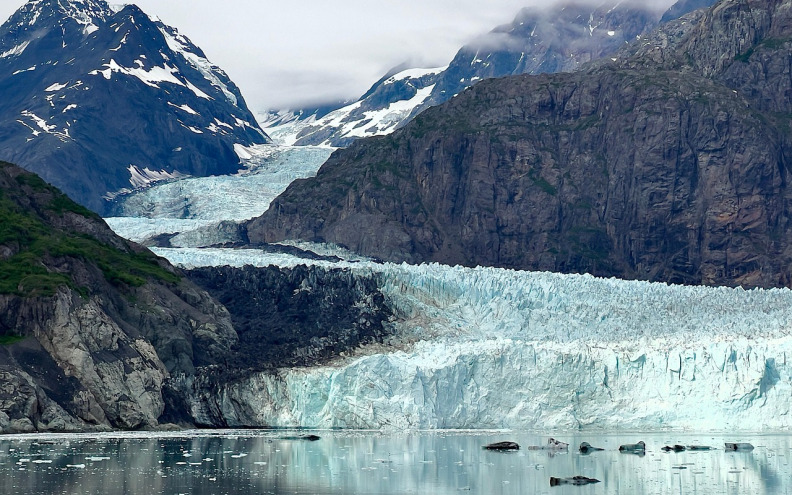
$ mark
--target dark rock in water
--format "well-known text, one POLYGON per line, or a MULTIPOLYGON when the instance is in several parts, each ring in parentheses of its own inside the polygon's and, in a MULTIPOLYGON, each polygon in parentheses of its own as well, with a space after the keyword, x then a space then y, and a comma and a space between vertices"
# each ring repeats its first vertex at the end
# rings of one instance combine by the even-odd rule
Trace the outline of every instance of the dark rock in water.
POLYGON ((484 449, 489 450, 506 451, 517 450, 521 449, 518 443, 507 441, 499 442, 490 444, 483 447, 484 449))
POLYGON ((585 485, 598 483, 602 482, 600 480, 583 476, 576 476, 569 478, 562 478, 550 477, 550 486, 573 485, 585 485))
POLYGON ((672 452, 670 451, 677 452, 681 452, 686 450, 686 447, 682 445, 678 445, 670 446, 665 446, 660 449, 666 452, 672 452))
POLYGON ((285 440, 296 440, 313 441, 317 441, 321 439, 321 437, 313 434, 308 435, 292 436, 287 436, 281 437, 278 439, 285 440))
POLYGON ((591 446, 588 442, 582 442, 579 447, 579 449, 580 453, 584 454, 588 454, 592 452, 598 451, 602 451, 605 449, 591 446))
POLYGON ((624 444, 619 447, 619 451, 631 453, 636 452, 645 452, 645 442, 641 441, 635 444, 624 444))
POLYGON ((749 443, 730 443, 726 442, 725 445, 725 450, 730 451, 750 451, 754 449, 753 445, 749 443))

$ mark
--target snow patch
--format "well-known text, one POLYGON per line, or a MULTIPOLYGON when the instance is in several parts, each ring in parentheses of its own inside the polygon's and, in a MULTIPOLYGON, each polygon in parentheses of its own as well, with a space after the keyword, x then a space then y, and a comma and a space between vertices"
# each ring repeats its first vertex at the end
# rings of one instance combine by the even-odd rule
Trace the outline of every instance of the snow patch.
POLYGON ((52 92, 59 91, 64 88, 67 87, 68 83, 62 83, 64 84, 58 83, 54 83, 45 89, 46 92, 52 92))
POLYGON ((25 72, 32 71, 36 70, 36 66, 33 66, 27 69, 19 70, 18 70, 12 73, 14 74, 11 75, 16 75, 25 72))
POLYGON ((158 171, 153 171, 146 167, 142 169, 134 165, 130 165, 127 170, 130 174, 130 182, 133 187, 138 188, 142 188, 147 187, 156 182, 184 177, 184 175, 177 172, 168 172, 164 170, 158 171))
POLYGON ((20 44, 15 46, 8 50, 0 54, 0 58, 4 58, 16 56, 20 56, 29 45, 31 41, 25 41, 20 44))
POLYGON ((168 105, 179 109, 189 114, 194 115, 199 115, 199 113, 194 110, 188 105, 187 104, 181 105, 177 105, 170 102, 168 102, 168 105))

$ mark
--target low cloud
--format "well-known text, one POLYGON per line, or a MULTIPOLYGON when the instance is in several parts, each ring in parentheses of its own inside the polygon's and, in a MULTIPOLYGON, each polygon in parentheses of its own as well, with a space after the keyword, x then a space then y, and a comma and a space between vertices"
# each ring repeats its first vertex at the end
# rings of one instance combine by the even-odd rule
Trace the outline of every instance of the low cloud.
MULTIPOLYGON (((458 49, 492 30, 496 26, 509 23, 522 8, 550 3, 540 0, 409 0, 372 2, 368 0, 303 0, 296 2, 289 0, 237 0, 223 3, 212 0, 135 0, 143 10, 176 27, 204 50, 212 61, 226 70, 242 91, 253 111, 354 98, 363 93, 390 68, 408 60, 422 67, 442 66, 450 62, 458 49)), ((23 0, 0 0, 0 15, 7 16, 23 4, 23 0)), ((643 3, 665 10, 674 0, 651 0, 643 3)), ((600 5, 603 0, 590 0, 600 5)))

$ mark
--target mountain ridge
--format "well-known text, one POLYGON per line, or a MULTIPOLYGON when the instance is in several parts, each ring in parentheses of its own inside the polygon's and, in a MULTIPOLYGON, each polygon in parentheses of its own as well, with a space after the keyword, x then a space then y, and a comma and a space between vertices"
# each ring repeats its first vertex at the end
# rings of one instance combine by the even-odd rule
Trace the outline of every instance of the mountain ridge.
POLYGON ((5 97, 0 106, 0 158, 23 165, 94 211, 103 212, 114 193, 166 178, 187 175, 208 175, 237 172, 241 166, 235 146, 270 142, 245 104, 242 94, 224 72, 206 59, 204 53, 176 30, 150 18, 136 6, 128 5, 115 12, 104 0, 40 0, 26 3, 0 27, 0 87, 5 97))
POLYGON ((461 48, 449 64, 441 69, 426 69, 423 74, 435 76, 423 81, 411 79, 409 71, 418 71, 403 65, 392 69, 355 102, 334 109, 323 116, 310 111, 288 113, 296 117, 287 120, 272 114, 261 120, 275 140, 284 144, 346 147, 355 139, 377 135, 386 135, 405 125, 426 108, 443 103, 473 84, 484 79, 527 73, 532 74, 573 71, 583 64, 614 53, 625 44, 658 26, 699 8, 711 5, 715 0, 680 0, 665 12, 639 1, 602 3, 598 5, 587 2, 568 2, 545 6, 528 7, 521 10, 512 22, 498 27, 461 48), (374 93, 386 88, 392 76, 403 86, 414 86, 413 91, 390 91, 390 98, 376 100, 369 97, 374 93), (431 88, 418 96, 418 90, 431 88))
POLYGON ((388 137, 365 140, 333 155, 314 178, 296 182, 275 200, 266 214, 248 223, 248 235, 253 243, 295 239, 339 244, 360 253, 392 261, 428 262, 570 272, 690 284, 788 287, 792 281, 787 269, 792 233, 787 209, 790 145, 783 130, 789 126, 784 57, 790 50, 788 2, 725 0, 707 10, 690 14, 633 43, 612 60, 600 61, 574 73, 493 79, 481 82, 445 104, 425 111, 408 126, 388 137))

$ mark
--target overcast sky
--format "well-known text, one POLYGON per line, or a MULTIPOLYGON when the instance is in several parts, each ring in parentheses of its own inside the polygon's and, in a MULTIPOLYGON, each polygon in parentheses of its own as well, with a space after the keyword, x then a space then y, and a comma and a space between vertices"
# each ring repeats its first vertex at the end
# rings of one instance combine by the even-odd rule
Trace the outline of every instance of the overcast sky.
MULTIPOLYGON (((521 8, 532 3, 547 4, 546 0, 188 0, 139 0, 134 2, 146 12, 177 28, 205 51, 210 60, 224 69, 241 89, 251 109, 256 112, 271 108, 286 108, 338 99, 356 98, 393 66, 408 61, 419 67, 433 67, 447 64, 459 48, 473 38, 511 20, 521 8)), ((24 0, 0 0, 0 17, 3 21, 24 4, 24 0)), ((670 5, 674 0, 650 0, 670 5)))

